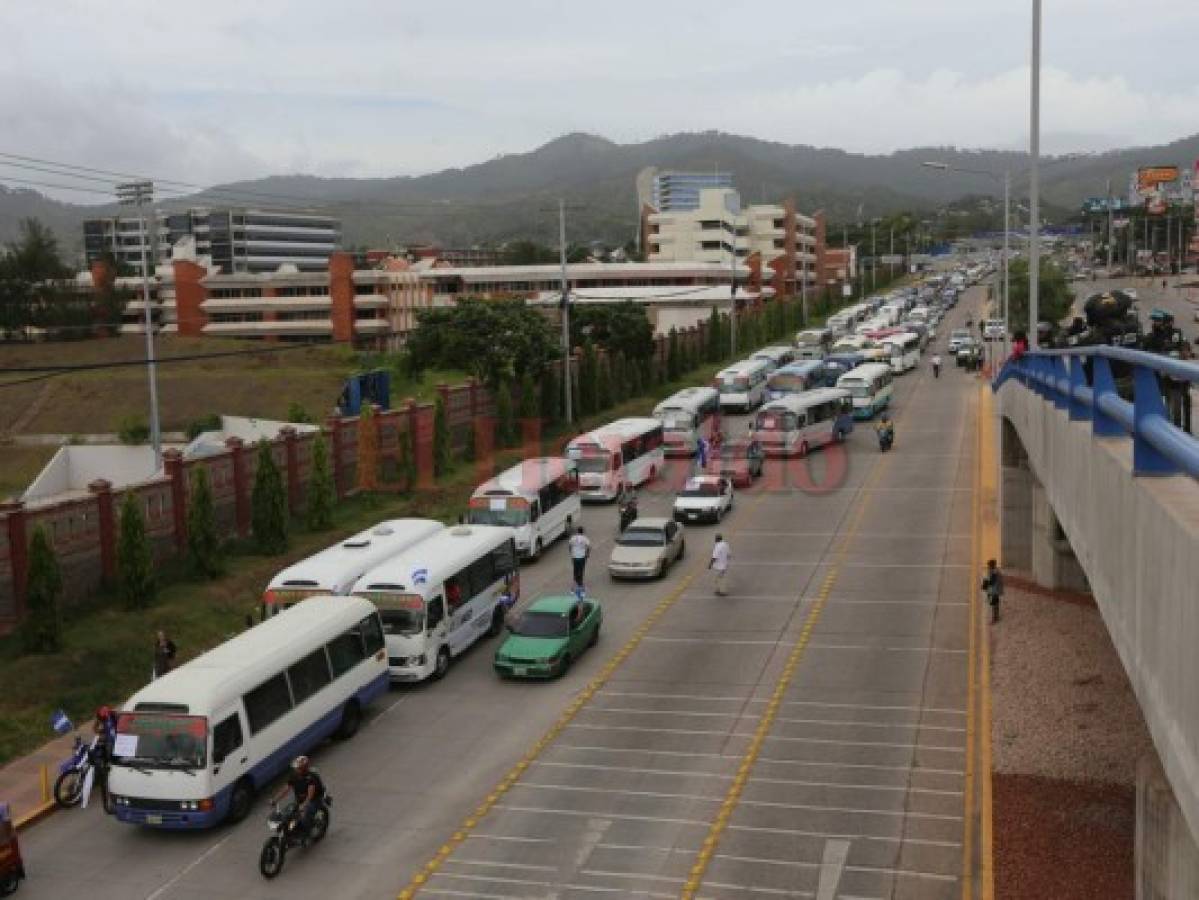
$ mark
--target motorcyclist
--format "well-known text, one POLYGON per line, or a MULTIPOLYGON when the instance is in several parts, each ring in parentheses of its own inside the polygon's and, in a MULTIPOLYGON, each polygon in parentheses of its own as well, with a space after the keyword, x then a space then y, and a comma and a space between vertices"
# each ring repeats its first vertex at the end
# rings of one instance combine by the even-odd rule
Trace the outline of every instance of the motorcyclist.
POLYGON ((880 447, 884 451, 890 448, 894 440, 894 427, 888 415, 884 413, 876 424, 875 428, 880 447))
POLYGON ((303 841, 306 841, 320 803, 325 794, 325 788, 319 774, 311 768, 309 758, 301 754, 292 762, 291 771, 286 784, 273 798, 277 802, 285 797, 289 791, 293 793, 297 806, 298 822, 303 841))
POLYGON ((618 505, 619 529, 622 533, 627 528, 630 523, 636 520, 638 513, 638 502, 635 489, 629 487, 623 492, 618 505))

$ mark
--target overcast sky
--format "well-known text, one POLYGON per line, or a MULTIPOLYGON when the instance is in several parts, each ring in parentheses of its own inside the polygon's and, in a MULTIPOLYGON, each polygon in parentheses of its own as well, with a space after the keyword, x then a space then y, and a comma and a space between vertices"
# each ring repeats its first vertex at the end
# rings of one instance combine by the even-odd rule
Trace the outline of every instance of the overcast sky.
MULTIPOLYGON (((3 0, 0 4, 0 151, 204 183, 283 173, 348 176, 417 174, 528 150, 567 131, 585 131, 632 143, 675 131, 718 129, 774 140, 875 152, 928 144, 968 147, 1026 147, 1031 0, 745 0, 742 4, 701 0, 607 0, 596 4, 555 0, 425 0, 207 0, 197 3, 73 0, 3 0)), ((1061 152, 1166 142, 1199 130, 1198 4, 1179 0, 1046 0, 1044 28, 1043 125, 1047 150, 1061 152)))

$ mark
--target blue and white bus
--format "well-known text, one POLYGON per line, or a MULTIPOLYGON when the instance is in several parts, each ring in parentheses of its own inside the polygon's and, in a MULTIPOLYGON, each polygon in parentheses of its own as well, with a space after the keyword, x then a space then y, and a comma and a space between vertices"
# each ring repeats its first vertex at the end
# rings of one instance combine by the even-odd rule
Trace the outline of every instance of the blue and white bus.
POLYGON ((890 365, 883 363, 864 363, 844 375, 838 380, 837 387, 848 391, 853 401, 853 414, 856 419, 870 419, 878 412, 889 406, 893 391, 893 373, 890 365))
POLYGON ((770 375, 767 381, 766 394, 769 401, 788 395, 811 390, 825 385, 825 367, 823 361, 813 360, 793 363, 777 370, 770 375))
POLYGON ((282 772, 297 755, 307 753, 328 736, 351 737, 359 728, 365 707, 389 688, 383 624, 373 604, 357 597, 318 597, 298 603, 152 682, 132 697, 118 713, 109 784, 116 818, 122 822, 168 829, 197 829, 246 816, 256 792, 282 772))
POLYGON ((759 359, 747 359, 734 364, 717 373, 714 385, 720 394, 721 410, 731 408, 749 412, 761 405, 765 399, 766 383, 772 367, 767 361, 759 359))
POLYGON ((844 352, 846 353, 833 353, 826 357, 824 361, 825 367, 824 374, 826 386, 834 387, 841 376, 865 362, 865 357, 859 353, 844 352))
POLYGON ((885 337, 880 340, 880 345, 889 349, 890 353, 890 363, 894 374, 900 374, 913 370, 918 366, 920 357, 920 336, 913 332, 903 332, 898 334, 885 337))
POLYGON ((757 413, 754 424, 754 435, 768 456, 806 456, 811 449, 833 442, 842 442, 854 427, 852 401, 847 391, 835 388, 819 388, 815 390, 785 396, 764 405, 757 413))

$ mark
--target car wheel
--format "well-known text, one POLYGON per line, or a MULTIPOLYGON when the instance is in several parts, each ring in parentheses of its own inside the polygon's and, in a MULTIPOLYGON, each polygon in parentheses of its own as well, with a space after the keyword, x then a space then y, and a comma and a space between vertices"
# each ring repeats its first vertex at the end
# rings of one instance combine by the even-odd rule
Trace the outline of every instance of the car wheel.
POLYGON ((500 634, 503 630, 505 619, 505 614, 502 606, 497 606, 493 612, 492 619, 487 632, 487 637, 494 637, 500 634))
POLYGON ((571 657, 569 653, 565 653, 559 666, 557 677, 562 678, 568 673, 572 663, 571 657))
POLYGON ((597 625, 592 634, 587 644, 588 648, 593 647, 597 644, 599 636, 601 626, 597 625))
POLYGON ((359 729, 362 719, 362 713, 357 701, 351 700, 344 707, 341 721, 335 736, 340 740, 346 740, 354 736, 359 729))
POLYGON ((686 548, 685 541, 680 542, 679 551, 676 558, 680 560, 684 559, 685 555, 686 548))

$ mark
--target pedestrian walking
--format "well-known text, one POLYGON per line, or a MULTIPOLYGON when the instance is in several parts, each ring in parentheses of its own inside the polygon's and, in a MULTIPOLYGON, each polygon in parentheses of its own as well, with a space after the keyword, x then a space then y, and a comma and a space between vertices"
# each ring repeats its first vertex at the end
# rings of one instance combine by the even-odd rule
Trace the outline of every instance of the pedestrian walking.
POLYGON ((1000 602, 1004 593, 1004 586, 1002 574, 998 567, 996 559, 989 559, 987 565, 987 571, 982 581, 981 588, 987 597, 987 601, 991 607, 992 623, 997 622, 1000 617, 1000 602))
POLYGON ((709 446, 708 442, 702 435, 697 439, 696 450, 696 458, 697 470, 696 474, 702 474, 706 468, 708 458, 709 446))
POLYGON ((942 357, 938 354, 934 354, 931 359, 931 362, 934 378, 939 378, 939 375, 942 363, 942 357))
POLYGON ((176 645, 167 635, 165 631, 161 629, 157 631, 154 650, 152 675, 154 679, 162 677, 172 669, 177 650, 176 645))
POLYGON ((717 533, 708 568, 715 571, 715 593, 719 596, 727 596, 727 573, 731 558, 731 547, 721 534, 717 533))
POLYGON ((585 567, 591 550, 591 542, 584 532, 583 526, 579 526, 569 540, 569 549, 572 562, 575 591, 581 596, 585 593, 584 580, 585 567))

